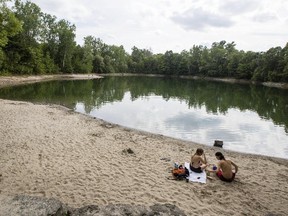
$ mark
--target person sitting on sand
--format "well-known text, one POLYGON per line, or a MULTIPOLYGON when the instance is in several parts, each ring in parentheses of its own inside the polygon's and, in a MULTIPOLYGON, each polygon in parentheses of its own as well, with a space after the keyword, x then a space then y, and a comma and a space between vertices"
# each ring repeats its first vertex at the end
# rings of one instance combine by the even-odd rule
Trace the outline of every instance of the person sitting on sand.
POLYGON ((190 168, 193 172, 200 173, 207 167, 207 162, 206 157, 202 148, 198 148, 196 151, 196 153, 191 157, 190 168), (203 154, 203 158, 201 157, 203 154))
POLYGON ((221 152, 216 152, 215 155, 218 160, 219 160, 218 165, 216 170, 208 170, 211 172, 215 172, 217 176, 218 176, 220 180, 227 182, 231 182, 234 180, 235 176, 238 171, 238 167, 236 164, 229 160, 226 160, 224 156, 221 152), (235 170, 233 173, 232 166, 234 166, 235 170))

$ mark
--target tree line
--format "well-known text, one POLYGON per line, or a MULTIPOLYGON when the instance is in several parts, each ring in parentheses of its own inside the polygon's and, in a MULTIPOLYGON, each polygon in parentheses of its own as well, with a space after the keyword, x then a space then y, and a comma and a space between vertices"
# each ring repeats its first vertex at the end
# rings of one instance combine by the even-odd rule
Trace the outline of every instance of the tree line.
POLYGON ((83 45, 77 45, 75 39, 76 33, 76 26, 68 21, 63 19, 59 20, 54 16, 42 12, 40 7, 29 1, 14 0, 12 8, 7 6, 8 0, 0 0, 0 75, 11 74, 16 75, 31 74, 78 73, 116 73, 157 74, 173 76, 187 75, 192 76, 215 77, 225 77, 257 81, 288 82, 288 42, 284 48, 278 47, 271 48, 265 52, 258 52, 237 50, 234 42, 221 41, 212 43, 210 48, 200 45, 194 45, 188 50, 184 50, 180 53, 176 53, 170 50, 164 53, 154 54, 151 50, 145 49, 140 49, 134 46, 131 53, 126 52, 123 46, 108 45, 99 38, 90 35, 85 37, 83 45))

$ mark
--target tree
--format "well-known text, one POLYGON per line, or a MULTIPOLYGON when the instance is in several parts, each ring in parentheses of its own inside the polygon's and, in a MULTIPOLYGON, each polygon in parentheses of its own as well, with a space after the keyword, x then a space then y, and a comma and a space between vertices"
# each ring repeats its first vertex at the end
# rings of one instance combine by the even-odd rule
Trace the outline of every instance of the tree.
POLYGON ((281 75, 281 81, 284 82, 288 82, 288 42, 285 47, 282 50, 282 54, 281 52, 282 56, 281 54, 282 57, 280 61, 281 68, 283 68, 283 73, 281 75))
POLYGON ((22 26, 23 30, 21 33, 21 37, 24 39, 21 41, 26 47, 30 46, 34 46, 40 39, 41 19, 41 9, 37 5, 33 3, 28 1, 24 3, 20 2, 20 0, 16 0, 15 2, 15 6, 14 7, 16 11, 15 12, 16 17, 22 22, 22 26))
POLYGON ((77 46, 73 56, 73 65, 74 71, 76 71, 78 73, 91 73, 93 68, 93 58, 94 60, 93 51, 93 44, 89 37, 85 37, 84 40, 84 45, 83 47, 77 46))
POLYGON ((208 71, 209 73, 211 66, 211 62, 210 64, 211 60, 212 62, 210 54, 210 50, 205 46, 202 51, 200 62, 199 71, 201 76, 208 76, 208 71))
POLYGON ((0 29, 0 47, 2 47, 6 46, 8 42, 8 38, 15 35, 21 31, 22 29, 20 21, 16 18, 13 12, 7 7, 6 2, 9 0, 0 0, 0 24, 1 22, 0 29))
POLYGON ((19 33, 22 29, 20 21, 16 18, 13 12, 8 8, 6 4, 7 0, 0 0, 0 49, 0 73, 2 69, 3 71, 3 67, 5 63, 7 64, 9 63, 5 61, 6 57, 5 53, 3 49, 8 44, 9 38, 10 37, 14 36, 19 33))
POLYGON ((97 54, 94 56, 93 65, 93 71, 95 71, 97 73, 104 73, 105 71, 105 66, 104 59, 101 55, 97 54))
POLYGON ((39 41, 41 42, 41 47, 43 52, 44 58, 43 60, 46 68, 45 71, 49 73, 56 73, 59 71, 59 67, 56 65, 57 59, 57 55, 59 47, 58 48, 59 41, 59 37, 57 31, 57 26, 56 17, 45 13, 41 13, 41 22, 40 37, 39 41))
POLYGON ((227 76, 230 77, 236 77, 237 70, 238 66, 241 56, 241 55, 238 50, 235 49, 236 44, 233 42, 231 43, 227 43, 225 46, 226 53, 227 57, 227 63, 226 68, 227 66, 226 72, 227 70, 227 76))
POLYGON ((280 47, 274 47, 276 48, 271 48, 266 52, 265 57, 266 61, 265 70, 269 71, 268 72, 267 76, 268 80, 273 82, 277 82, 281 81, 281 75, 283 72, 284 67, 281 65, 281 61, 282 55, 281 57, 282 52, 282 48, 280 47))
POLYGON ((84 56, 84 48, 83 48, 79 45, 78 44, 74 50, 74 51, 72 59, 73 72, 78 73, 90 73, 91 71, 92 65, 91 63, 91 68, 88 68, 86 64, 82 61, 85 59, 84 56))
POLYGON ((180 60, 179 65, 178 74, 182 75, 186 75, 191 74, 191 61, 190 56, 188 51, 184 50, 180 53, 180 60))
POLYGON ((227 53, 224 46, 226 43, 226 41, 220 41, 219 43, 215 42, 213 43, 211 48, 210 51, 210 56, 211 60, 209 64, 210 64, 209 70, 208 72, 208 76, 217 77, 217 76, 220 77, 227 76, 227 53))
POLYGON ((125 51, 123 46, 117 46, 113 45, 111 46, 110 47, 111 54, 112 60, 112 65, 116 73, 126 73, 128 68, 127 63, 127 53, 125 51))
POLYGON ((16 0, 14 7, 15 12, 14 13, 16 18, 21 22, 22 26, 22 31, 9 38, 8 44, 5 48, 5 51, 9 64, 6 65, 7 70, 20 74, 44 73, 44 65, 42 61, 43 55, 41 48, 38 43, 40 36, 39 32, 40 27, 41 11, 39 7, 34 3, 28 2, 23 3, 18 0, 16 0))
POLYGON ((236 71, 235 77, 241 79, 247 79, 247 80, 251 79, 254 72, 257 66, 256 61, 257 57, 257 53, 255 53, 251 51, 249 51, 246 53, 243 51, 239 51, 236 57, 240 59, 234 60, 238 62, 238 65, 236 71))
POLYGON ((190 60, 190 69, 189 74, 194 75, 200 74, 199 73, 200 71, 201 59, 204 47, 203 46, 199 46, 193 45, 189 52, 190 60))
POLYGON ((75 39, 75 33, 76 29, 75 25, 71 25, 68 21, 61 19, 57 24, 57 30, 56 30, 58 35, 59 41, 57 57, 57 63, 59 67, 61 72, 66 73, 71 73, 73 72, 72 61, 73 52, 76 46, 75 39))

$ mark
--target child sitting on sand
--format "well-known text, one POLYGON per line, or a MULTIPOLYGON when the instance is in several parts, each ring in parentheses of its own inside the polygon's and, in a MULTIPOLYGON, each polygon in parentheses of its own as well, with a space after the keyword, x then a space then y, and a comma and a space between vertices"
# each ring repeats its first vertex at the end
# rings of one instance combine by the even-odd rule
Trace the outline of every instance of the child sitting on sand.
POLYGON ((190 168, 193 172, 200 173, 207 167, 207 162, 206 157, 204 153, 204 150, 202 148, 198 148, 196 151, 196 153, 191 157, 190 168), (203 159, 202 157, 203 154, 203 159))
POLYGON ((226 160, 224 156, 221 152, 216 152, 215 155, 218 160, 219 160, 218 164, 217 169, 213 170, 209 170, 209 172, 215 172, 217 176, 218 176, 220 180, 227 182, 231 182, 234 180, 235 176, 238 171, 238 167, 236 164, 229 160, 226 160), (232 166, 236 169, 235 170, 233 173, 232 166))

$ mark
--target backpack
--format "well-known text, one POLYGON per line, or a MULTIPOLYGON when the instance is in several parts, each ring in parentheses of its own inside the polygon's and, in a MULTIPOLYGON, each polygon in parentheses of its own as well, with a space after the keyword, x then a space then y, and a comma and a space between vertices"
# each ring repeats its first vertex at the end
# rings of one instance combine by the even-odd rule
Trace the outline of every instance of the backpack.
POLYGON ((172 176, 173 176, 175 180, 182 180, 186 179, 189 175, 189 171, 185 166, 184 168, 181 164, 178 168, 174 168, 172 171, 172 176))

